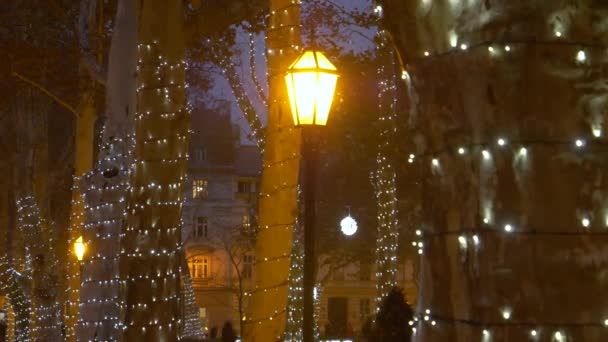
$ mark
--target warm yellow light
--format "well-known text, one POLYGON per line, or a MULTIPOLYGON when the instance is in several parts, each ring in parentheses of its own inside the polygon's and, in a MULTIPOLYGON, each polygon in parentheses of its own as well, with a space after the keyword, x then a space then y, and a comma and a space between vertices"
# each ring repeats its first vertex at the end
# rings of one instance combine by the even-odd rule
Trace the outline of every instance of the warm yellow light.
POLYGON ((289 68, 285 77, 294 122, 295 126, 312 125, 326 126, 335 91, 338 77, 337 68, 319 51, 310 50, 304 52, 301 56, 296 59, 289 68))
POLYGON ((86 247, 83 241, 83 239, 81 235, 74 243, 74 252, 76 256, 79 261, 82 261, 86 250, 86 247))

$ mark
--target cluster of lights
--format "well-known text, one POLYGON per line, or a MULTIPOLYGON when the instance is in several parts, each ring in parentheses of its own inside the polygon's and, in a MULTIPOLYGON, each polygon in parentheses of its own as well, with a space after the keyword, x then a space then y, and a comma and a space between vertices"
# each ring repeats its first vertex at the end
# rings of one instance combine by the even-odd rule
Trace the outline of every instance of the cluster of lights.
POLYGON ((132 136, 113 137, 103 141, 100 150, 100 158, 96 168, 86 175, 84 179, 85 190, 83 196, 85 203, 85 220, 83 232, 84 240, 89 242, 90 247, 82 263, 81 288, 80 316, 77 325, 76 333, 79 340, 90 340, 96 335, 103 339, 116 340, 122 327, 120 316, 125 304, 118 291, 124 283, 119 275, 119 247, 121 243, 123 224, 126 206, 126 197, 129 191, 130 164, 133 146, 132 136), (111 178, 103 177, 107 169, 119 171, 111 178))
POLYGON ((60 305, 55 301, 57 284, 54 273, 58 268, 58 259, 55 254, 55 242, 47 226, 47 222, 41 214, 35 198, 30 195, 17 200, 17 222, 18 230, 24 240, 25 254, 25 263, 22 267, 26 275, 23 279, 31 286, 37 290, 35 294, 32 294, 30 299, 32 311, 30 319, 33 324, 30 328, 31 334, 37 338, 54 340, 59 337, 61 332, 60 305), (43 257, 44 262, 31 265, 34 255, 43 257))
POLYGON ((32 318, 32 302, 29 295, 22 286, 24 282, 23 275, 18 272, 13 268, 9 266, 6 255, 0 256, 0 291, 6 295, 6 302, 10 307, 9 316, 12 320, 9 325, 9 330, 12 330, 12 334, 15 340, 27 342, 31 341, 32 335, 32 329, 31 324, 32 318))
MULTIPOLYGON (((217 61, 222 73, 228 82, 230 86, 237 103, 250 127, 251 134, 260 150, 263 152, 266 138, 264 132, 261 120, 250 98, 249 97, 240 77, 237 69, 232 60, 230 55, 223 55, 215 54, 215 58, 217 61)), ((226 41, 218 41, 217 44, 226 44, 226 41)), ((213 48, 212 46, 211 51, 219 51, 219 48, 213 48)), ((260 83, 256 81, 256 87, 260 83)), ((251 74, 256 74, 253 70, 251 74)))
POLYGON ((300 225, 296 223, 294 227, 294 239, 291 256, 289 275, 287 314, 287 321, 284 341, 289 342, 297 342, 303 340, 303 333, 302 329, 303 325, 303 276, 304 253, 302 244, 302 240, 298 237, 302 234, 299 230, 300 225))
POLYGON ((140 44, 138 104, 146 113, 135 123, 135 131, 131 181, 125 214, 127 219, 122 240, 133 242, 121 244, 120 258, 128 265, 132 265, 127 273, 120 275, 127 288, 127 293, 144 289, 154 292, 158 288, 164 288, 162 296, 151 296, 143 301, 124 303, 124 317, 132 317, 131 321, 122 323, 122 335, 145 340, 151 330, 167 339, 178 338, 178 331, 183 330, 183 323, 179 312, 158 312, 160 302, 164 308, 178 308, 181 302, 179 282, 182 270, 177 261, 182 255, 180 220, 181 208, 184 200, 185 176, 190 131, 188 125, 190 112, 187 108, 184 82, 186 62, 171 62, 161 55, 158 43, 140 44), (169 121, 166 126, 178 128, 170 131, 150 129, 160 120, 169 121), (172 177, 162 177, 153 170, 164 170, 172 177), (145 269, 135 268, 144 259, 148 265, 145 269), (163 99, 162 104, 157 101, 159 96, 163 99), (174 217, 177 222, 171 222, 170 217, 174 217), (152 313, 148 307, 156 308, 152 313), (147 315, 141 315, 141 311, 146 311, 147 315), (156 141, 156 145, 146 143, 156 141), (153 154, 156 158, 150 159, 153 154))
MULTIPOLYGON (((580 155, 590 146, 596 147, 603 146, 605 142, 597 140, 603 137, 602 123, 599 119, 589 124, 590 135, 582 137, 572 137, 565 141, 519 141, 511 140, 506 137, 499 137, 491 142, 450 146, 443 151, 426 154, 410 154, 406 161, 411 164, 421 160, 424 168, 429 167, 432 174, 442 174, 443 165, 447 165, 450 156, 465 158, 480 158, 482 166, 489 166, 496 154, 512 153, 514 163, 522 167, 528 164, 530 156, 536 152, 534 145, 554 145, 566 148, 574 154, 580 155)), ((430 309, 418 314, 410 323, 415 334, 422 324, 432 327, 440 325, 451 325, 462 324, 477 330, 472 336, 472 340, 488 342, 507 339, 505 331, 511 328, 521 330, 522 340, 563 342, 571 341, 570 328, 574 330, 587 327, 596 328, 608 327, 608 319, 603 321, 596 319, 591 322, 574 323, 560 322, 528 322, 518 321, 513 309, 504 305, 497 310, 498 316, 502 321, 490 322, 476 321, 469 319, 454 319, 432 315, 430 309)), ((524 227, 520 227, 510 222, 494 222, 491 204, 486 204, 482 194, 481 202, 484 207, 482 216, 483 226, 478 229, 462 229, 454 231, 428 232, 421 229, 416 231, 416 237, 412 244, 417 249, 419 254, 423 254, 425 241, 440 236, 449 236, 462 251, 480 248, 483 234, 529 235, 606 235, 604 231, 594 231, 589 230, 599 221, 608 228, 608 218, 602 213, 603 220, 594 219, 594 213, 580 209, 575 213, 583 231, 538 231, 524 227)), ((469 51, 483 54, 485 48, 490 58, 516 53, 521 47, 538 44, 551 45, 562 45, 569 49, 570 61, 578 65, 590 65, 596 54, 591 52, 603 52, 606 48, 593 43, 579 44, 561 39, 566 35, 561 19, 554 29, 553 34, 556 39, 542 42, 534 41, 505 41, 501 43, 490 42, 475 44, 460 40, 455 33, 451 31, 450 42, 451 49, 447 51, 422 51, 420 61, 436 59, 455 54, 460 54, 469 51)), ((403 70, 402 78, 406 79, 410 76, 403 70)), ((429 7, 430 1, 422 0, 429 7)), ((424 307, 424 303, 418 303, 419 307, 424 307)), ((381 8, 374 12, 381 14, 381 8)), ((510 336, 513 340, 518 338, 510 336)))
MULTIPOLYGON (((377 217, 378 221, 376 255, 378 267, 376 273, 377 287, 376 307, 379 311, 379 305, 385 296, 389 294, 392 288, 398 285, 396 276, 397 262, 397 251, 399 235, 397 199, 396 192, 396 169, 390 159, 391 143, 396 139, 396 119, 397 83, 392 70, 392 64, 395 57, 388 42, 389 38, 386 31, 379 30, 377 34, 378 45, 377 53, 385 62, 379 68, 377 73, 379 80, 378 104, 380 137, 381 142, 376 160, 377 168, 372 178, 378 206, 378 212, 377 217)), ((380 17, 382 13, 382 6, 376 6, 375 13, 380 17)))
MULTIPOLYGON (((268 32, 268 43, 267 56, 269 67, 268 77, 278 81, 271 83, 276 87, 284 87, 282 70, 274 70, 275 67, 284 68, 284 58, 300 50, 298 26, 293 24, 298 22, 301 0, 292 0, 284 7, 271 9, 268 32)), ((297 184, 282 183, 272 188, 267 187, 276 179, 266 179, 266 175, 278 174, 274 171, 286 168, 292 168, 290 164, 298 165, 299 159, 299 151, 289 156, 282 155, 277 156, 274 152, 272 158, 265 154, 263 187, 264 191, 260 193, 260 208, 264 208, 264 202, 267 201, 275 203, 291 196, 295 202, 297 196, 297 184), (289 195, 275 196, 282 193, 289 193, 289 195)), ((265 330, 264 324, 285 316, 288 312, 283 308, 272 305, 266 305, 267 309, 263 312, 258 311, 250 305, 249 314, 244 322, 248 326, 256 326, 255 330, 265 330)), ((263 136, 264 141, 274 140, 274 144, 279 144, 287 137, 293 137, 296 133, 292 124, 289 125, 277 123, 266 128, 264 132, 254 133, 254 137, 259 142, 255 135, 263 136)), ((273 302, 271 298, 276 297, 275 293, 282 293, 288 284, 287 278, 283 284, 274 284, 262 288, 257 286, 253 293, 252 304, 273 302)), ((289 265, 290 251, 267 257, 260 255, 256 257, 256 269, 263 267, 270 267, 266 263, 273 261, 289 265)), ((262 223, 261 231, 265 231, 270 235, 272 230, 291 230, 295 222, 275 224, 264 224, 267 219, 273 216, 272 213, 262 211, 261 219, 262 223)), ((273 107, 284 106, 286 102, 280 99, 273 99, 272 103, 269 103, 269 116, 275 114, 273 107)), ((282 340, 284 336, 277 335, 268 339, 282 340)), ((272 1, 271 6, 276 5, 272 1)), ((251 128, 251 120, 248 119, 251 128)))
POLYGON ((184 305, 184 327, 181 336, 183 338, 203 339, 204 335, 199 314, 199 307, 196 301, 196 297, 190 276, 186 271, 182 278, 183 279, 184 305))
POLYGON ((566 324, 555 324, 543 325, 542 323, 534 322, 513 321, 513 310, 509 307, 504 307, 497 311, 503 322, 486 322, 456 319, 452 319, 432 314, 430 309, 427 309, 422 312, 415 314, 412 320, 408 322, 413 334, 416 334, 424 325, 434 327, 449 324, 457 324, 472 325, 481 327, 479 333, 482 342, 492 342, 494 335, 494 330, 503 336, 504 330, 510 327, 527 330, 526 335, 533 341, 540 341, 543 335, 550 340, 556 342, 565 342, 569 340, 567 329, 568 325, 574 328, 590 327, 599 328, 608 327, 608 319, 601 322, 566 324))

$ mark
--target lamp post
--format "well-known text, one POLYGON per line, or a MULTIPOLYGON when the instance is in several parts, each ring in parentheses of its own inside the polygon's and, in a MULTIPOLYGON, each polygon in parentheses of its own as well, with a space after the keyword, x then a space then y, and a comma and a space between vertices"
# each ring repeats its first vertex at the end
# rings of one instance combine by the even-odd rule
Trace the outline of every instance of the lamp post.
POLYGON ((326 125, 334 95, 338 76, 336 67, 320 52, 316 50, 307 50, 294 61, 287 71, 285 78, 295 127, 303 128, 302 152, 304 160, 304 204, 305 208, 304 217, 304 286, 303 331, 303 342, 312 342, 314 338, 314 294, 316 265, 315 254, 315 192, 318 152, 319 129, 326 125))

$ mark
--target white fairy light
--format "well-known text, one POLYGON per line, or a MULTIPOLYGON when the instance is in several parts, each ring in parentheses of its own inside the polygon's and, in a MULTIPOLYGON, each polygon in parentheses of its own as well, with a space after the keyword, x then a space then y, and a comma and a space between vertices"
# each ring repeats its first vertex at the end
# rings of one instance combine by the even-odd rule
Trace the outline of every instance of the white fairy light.
POLYGON ((467 241, 465 237, 461 235, 461 236, 458 237, 458 240, 460 244, 460 247, 464 249, 467 248, 467 241))
POLYGON ((503 145, 504 147, 507 143, 505 139, 504 138, 500 138, 497 140, 497 144, 502 147, 503 145))
POLYGON ((513 229, 512 225, 508 224, 507 223, 504 227, 505 232, 508 232, 509 233, 513 231, 513 229))
POLYGON ((482 152, 483 157, 485 160, 489 160, 491 159, 491 155, 488 151, 484 149, 482 152))
POLYGON ((589 218, 585 217, 581 220, 581 222, 582 226, 586 228, 588 228, 590 226, 590 222, 589 218))
POLYGON ((502 311, 502 315, 503 319, 508 320, 510 320, 511 316, 512 313, 510 308, 504 308, 502 311))
POLYGON ((525 147, 521 147, 519 151, 519 155, 522 157, 526 157, 527 156, 527 152, 528 152, 526 148, 525 147))
POLYGON ((475 245, 478 246, 480 242, 478 235, 473 235, 473 237, 472 238, 475 245))
POLYGON ((583 50, 579 50, 576 56, 576 60, 580 63, 584 63, 587 59, 587 55, 585 51, 583 50))
POLYGON ((584 140, 579 138, 575 140, 575 145, 577 148, 581 148, 585 146, 585 142, 584 140))
POLYGON ((505 51, 510 52, 511 51, 511 47, 508 45, 505 46, 505 51))
POLYGON ((460 147, 459 149, 458 147, 458 152, 460 155, 464 155, 466 153, 466 149, 464 147, 460 147))

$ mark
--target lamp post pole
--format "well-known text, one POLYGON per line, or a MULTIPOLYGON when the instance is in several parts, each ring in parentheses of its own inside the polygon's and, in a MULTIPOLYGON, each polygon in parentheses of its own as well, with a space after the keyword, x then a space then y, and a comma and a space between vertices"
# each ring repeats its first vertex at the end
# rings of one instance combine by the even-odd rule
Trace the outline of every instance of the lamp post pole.
POLYGON ((303 301, 304 305, 303 310, 303 342, 314 342, 314 295, 316 266, 315 245, 316 238, 315 229, 315 221, 316 215, 315 208, 316 180, 318 157, 319 153, 318 149, 319 145, 319 127, 315 126, 309 126, 303 128, 303 141, 304 173, 304 204, 305 208, 304 217, 304 271, 303 286, 304 296, 303 301))

